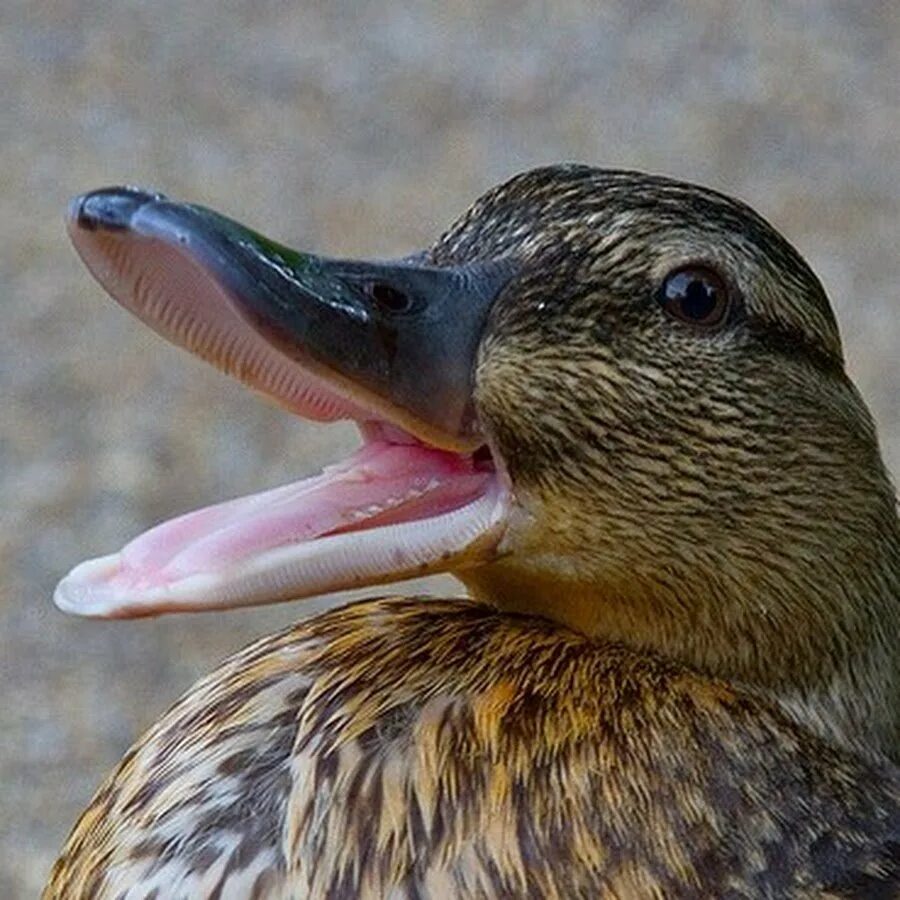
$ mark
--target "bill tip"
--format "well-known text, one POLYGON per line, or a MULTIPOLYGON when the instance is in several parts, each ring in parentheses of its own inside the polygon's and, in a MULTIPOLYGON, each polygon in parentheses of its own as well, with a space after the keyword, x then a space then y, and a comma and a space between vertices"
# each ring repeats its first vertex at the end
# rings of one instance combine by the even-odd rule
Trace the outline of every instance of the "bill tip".
POLYGON ((142 207, 148 203, 165 200, 164 195, 133 186, 116 186, 103 188, 76 196, 68 204, 66 218, 69 227, 88 231, 105 230, 123 230, 128 228, 135 213, 142 207))

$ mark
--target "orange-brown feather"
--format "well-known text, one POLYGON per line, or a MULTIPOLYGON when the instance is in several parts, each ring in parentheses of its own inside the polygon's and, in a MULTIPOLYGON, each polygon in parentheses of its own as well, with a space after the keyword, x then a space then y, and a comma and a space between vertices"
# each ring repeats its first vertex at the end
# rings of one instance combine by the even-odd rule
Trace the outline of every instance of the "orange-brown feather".
POLYGON ((685 896, 863 896, 897 877, 900 783, 883 768, 866 765, 793 724, 780 711, 722 683, 613 643, 596 642, 537 619, 504 615, 469 601, 391 599, 363 602, 319 617, 248 647, 195 687, 130 751, 76 826, 44 897, 119 897, 137 882, 147 891, 161 871, 170 890, 209 891, 250 868, 259 897, 452 896, 466 897, 685 896))

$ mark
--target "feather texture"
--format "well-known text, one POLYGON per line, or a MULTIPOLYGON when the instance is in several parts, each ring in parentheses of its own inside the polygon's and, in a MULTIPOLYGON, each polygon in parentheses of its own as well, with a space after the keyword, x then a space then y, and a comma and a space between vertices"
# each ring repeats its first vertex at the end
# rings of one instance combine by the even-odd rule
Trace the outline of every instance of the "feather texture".
POLYGON ((659 659, 584 638, 539 620, 504 615, 468 601, 385 599, 330 612, 250 646, 192 689, 125 757, 78 824, 56 868, 44 898, 249 897, 558 897, 599 896, 870 897, 897 888, 900 784, 896 776, 833 749, 754 698, 659 659))

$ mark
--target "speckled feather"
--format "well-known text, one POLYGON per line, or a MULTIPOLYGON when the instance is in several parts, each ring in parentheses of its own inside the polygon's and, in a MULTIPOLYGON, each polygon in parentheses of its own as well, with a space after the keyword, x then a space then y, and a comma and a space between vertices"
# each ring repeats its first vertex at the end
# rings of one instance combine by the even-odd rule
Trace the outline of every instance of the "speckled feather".
POLYGON ((538 620, 509 616, 468 601, 389 600, 364 602, 329 613, 253 644, 196 686, 130 751, 84 815, 58 863, 45 897, 454 897, 698 896, 857 897, 891 896, 900 875, 900 782, 803 732, 775 710, 719 682, 617 645, 598 643, 538 620))
POLYGON ((654 176, 569 165, 529 171, 490 191, 442 237, 432 252, 439 263, 512 254, 526 261, 522 275, 496 300, 480 354, 475 389, 480 417, 511 477, 523 515, 509 530, 510 558, 460 575, 475 595, 504 609, 548 616, 582 632, 654 649, 665 657, 762 691, 800 721, 832 739, 900 762, 900 540, 895 493, 882 463, 872 418, 844 369, 837 327, 822 286, 796 249, 743 203, 705 189, 654 176), (667 319, 655 297, 665 273, 689 262, 712 265, 728 278, 735 303, 725 326, 706 333, 667 319), (564 603, 549 599, 562 588, 564 603))

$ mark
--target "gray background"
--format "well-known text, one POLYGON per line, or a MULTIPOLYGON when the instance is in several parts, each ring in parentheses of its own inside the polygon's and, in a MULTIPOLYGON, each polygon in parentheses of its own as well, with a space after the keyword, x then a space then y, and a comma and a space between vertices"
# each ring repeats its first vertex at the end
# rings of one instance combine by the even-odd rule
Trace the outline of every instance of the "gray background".
POLYGON ((309 611, 307 606, 114 624, 81 622, 56 612, 49 600, 55 581, 76 561, 111 550, 158 519, 211 501, 295 478, 354 445, 351 429, 309 427, 267 407, 237 385, 162 342, 100 294, 67 245, 60 217, 70 194, 109 183, 136 182, 214 206, 293 244, 339 254, 388 255, 421 247, 489 185, 534 164, 570 159, 653 170, 705 183, 745 198, 780 227, 805 253, 826 283, 841 321, 852 371, 878 417, 889 465, 900 471, 900 333, 897 284, 900 279, 900 3, 725 3, 696 0, 677 6, 649 2, 536 4, 450 0, 435 4, 223 2, 4 2, 0 8, 0 462, 0 678, 0 897, 34 896, 65 833, 97 783, 134 737, 201 673, 248 640, 309 611))

